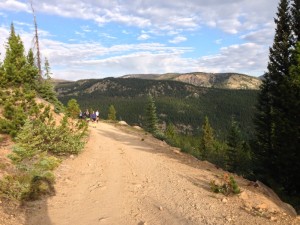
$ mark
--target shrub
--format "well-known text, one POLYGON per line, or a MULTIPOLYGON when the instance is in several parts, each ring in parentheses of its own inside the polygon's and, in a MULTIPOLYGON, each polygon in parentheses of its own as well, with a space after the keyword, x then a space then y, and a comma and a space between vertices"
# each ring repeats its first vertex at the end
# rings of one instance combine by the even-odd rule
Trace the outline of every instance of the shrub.
POLYGON ((30 186, 24 185, 22 184, 25 184, 21 181, 28 179, 28 177, 23 175, 21 176, 13 175, 9 175, 0 180, 0 194, 1 194, 6 197, 9 198, 20 200, 22 199, 22 197, 23 193, 27 192, 29 187, 30 186))
POLYGON ((159 131, 155 131, 157 132, 153 133, 153 136, 158 139, 163 141, 163 139, 164 141, 166 137, 165 137, 164 133, 163 133, 159 131))
POLYGON ((221 184, 217 184, 215 180, 213 180, 210 182, 210 186, 211 190, 215 193, 221 193, 227 196, 227 195, 234 194, 238 194, 240 193, 240 189, 238 185, 233 176, 229 176, 228 174, 224 174, 222 179, 222 183, 221 184))
POLYGON ((116 121, 116 111, 114 106, 112 105, 110 105, 109 108, 108 116, 108 120, 116 121))

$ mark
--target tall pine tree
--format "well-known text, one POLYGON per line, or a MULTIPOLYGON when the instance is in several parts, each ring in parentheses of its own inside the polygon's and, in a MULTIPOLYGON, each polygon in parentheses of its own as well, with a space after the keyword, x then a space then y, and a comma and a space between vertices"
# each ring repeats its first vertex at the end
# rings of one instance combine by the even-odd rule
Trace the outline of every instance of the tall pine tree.
POLYGON ((26 77, 27 74, 26 69, 26 58, 24 52, 24 48, 23 44, 19 35, 16 35, 15 31, 14 26, 15 25, 11 24, 10 36, 9 36, 7 45, 6 46, 6 53, 3 65, 4 71, 5 71, 4 76, 5 76, 3 80, 7 83, 11 85, 21 85, 26 77))
MULTIPOLYGON (((296 48, 293 52, 293 64, 290 68, 289 76, 285 78, 286 92, 284 98, 286 107, 282 114, 284 117, 281 121, 280 128, 280 132, 278 132, 278 140, 279 146, 278 157, 278 161, 277 165, 279 169, 279 175, 280 181, 284 186, 284 191, 290 195, 299 196, 300 194, 300 172, 299 174, 300 166, 300 42, 297 42, 296 48)), ((299 203, 298 207, 300 207, 300 201, 299 203)))
POLYGON ((200 144, 201 158, 205 160, 208 156, 213 150, 215 141, 214 137, 214 133, 213 129, 210 124, 209 121, 208 117, 206 115, 204 123, 202 126, 202 134, 200 142, 200 144))
POLYGON ((268 70, 265 74, 258 98, 257 113, 255 120, 256 128, 256 133, 258 148, 256 149, 256 156, 258 159, 260 171, 259 172, 266 175, 268 180, 276 180, 279 172, 277 166, 279 150, 278 145, 278 137, 280 128, 279 124, 282 117, 282 110, 285 106, 283 101, 282 94, 286 92, 283 80, 288 76, 291 58, 291 51, 292 41, 290 24, 291 20, 289 12, 289 2, 286 0, 281 0, 278 7, 277 18, 275 19, 276 29, 273 46, 270 48, 268 70))
POLYGON ((299 173, 300 167, 300 121, 299 117, 300 107, 300 87, 299 83, 300 69, 300 56, 299 58, 300 48, 299 43, 296 45, 299 35, 300 24, 299 15, 299 0, 293 0, 291 11, 289 8, 289 1, 285 0, 281 0, 279 4, 277 16, 275 20, 276 25, 276 29, 273 46, 270 49, 268 68, 267 74, 265 74, 258 100, 257 113, 255 121, 256 125, 256 134, 258 146, 255 152, 260 166, 258 171, 264 176, 264 180, 275 187, 279 189, 284 193, 292 196, 299 195, 300 191, 300 177, 299 173))
POLYGON ((291 9, 292 21, 292 28, 294 35, 294 42, 295 44, 300 41, 300 0, 293 0, 291 9))
POLYGON ((146 109, 146 114, 145 119, 146 127, 147 131, 148 131, 153 134, 157 134, 158 130, 158 120, 156 112, 156 108, 154 100, 152 96, 150 94, 148 97, 148 103, 146 109))
POLYGON ((116 111, 114 105, 110 105, 109 107, 108 116, 108 120, 115 121, 116 121, 116 111))
POLYGON ((26 71, 26 75, 23 80, 23 82, 25 82, 29 84, 29 85, 35 89, 36 89, 36 85, 38 78, 39 74, 38 73, 38 69, 35 65, 34 59, 34 55, 32 49, 30 49, 27 56, 26 71))

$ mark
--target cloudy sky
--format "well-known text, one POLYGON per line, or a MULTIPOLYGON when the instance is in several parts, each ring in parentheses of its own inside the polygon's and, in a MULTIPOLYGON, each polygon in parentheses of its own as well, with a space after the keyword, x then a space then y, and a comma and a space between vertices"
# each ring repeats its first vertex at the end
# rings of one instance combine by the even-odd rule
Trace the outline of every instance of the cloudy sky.
MULTIPOLYGON (((101 78, 111 76, 115 77, 127 74, 146 73, 191 72, 199 71, 204 72, 237 72, 257 76, 262 75, 266 69, 268 58, 268 50, 273 41, 274 31, 274 20, 279 0, 135 0, 33 0, 38 25, 42 58, 48 58, 53 73, 52 77, 71 80, 90 78, 101 78)), ((32 11, 28 0, 0 0, 0 58, 3 59, 11 22, 13 22, 17 33, 21 36, 27 51, 34 46, 34 31, 32 11)))

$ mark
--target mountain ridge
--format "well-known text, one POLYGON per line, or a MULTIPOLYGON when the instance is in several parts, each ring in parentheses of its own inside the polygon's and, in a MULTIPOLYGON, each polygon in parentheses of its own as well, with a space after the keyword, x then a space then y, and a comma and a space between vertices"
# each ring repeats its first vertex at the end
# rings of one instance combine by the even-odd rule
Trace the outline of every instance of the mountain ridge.
POLYGON ((217 73, 195 72, 191 72, 189 73, 175 73, 153 74, 130 74, 119 77, 122 78, 134 78, 139 79, 162 80, 174 80, 202 87, 208 87, 230 89, 246 89, 257 90, 261 84, 261 79, 249 75, 238 73, 217 73))

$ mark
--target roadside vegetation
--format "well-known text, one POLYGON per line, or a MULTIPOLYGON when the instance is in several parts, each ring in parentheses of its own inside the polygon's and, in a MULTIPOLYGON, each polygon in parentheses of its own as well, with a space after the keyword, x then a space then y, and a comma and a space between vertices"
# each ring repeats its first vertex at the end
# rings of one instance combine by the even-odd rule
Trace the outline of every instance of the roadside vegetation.
POLYGON ((53 171, 60 163, 63 158, 71 154, 78 154, 84 148, 84 138, 87 132, 87 125, 82 121, 73 120, 62 112, 71 111, 69 108, 65 109, 63 105, 58 100, 51 81, 50 73, 50 65, 46 58, 45 63, 44 74, 39 74, 31 49, 25 57, 23 44, 19 36, 15 32, 13 24, 12 23, 10 33, 6 47, 6 51, 4 62, 0 64, 0 133, 9 135, 14 143, 12 153, 8 156, 15 167, 15 172, 4 177, 0 182, 0 197, 4 198, 22 200, 34 200, 45 194, 53 194, 55 178, 53 171))

